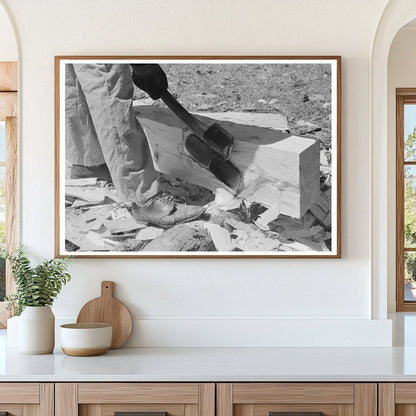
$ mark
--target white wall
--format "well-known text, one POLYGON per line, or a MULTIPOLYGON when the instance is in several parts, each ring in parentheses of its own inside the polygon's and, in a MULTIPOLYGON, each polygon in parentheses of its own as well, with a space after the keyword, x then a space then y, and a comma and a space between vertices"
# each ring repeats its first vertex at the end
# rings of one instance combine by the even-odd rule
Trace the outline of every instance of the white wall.
POLYGON ((387 345, 391 342, 389 322, 384 320, 386 316, 386 300, 381 298, 378 316, 381 320, 370 320, 372 311, 370 246, 371 242, 370 55, 374 32, 387 0, 299 0, 295 2, 282 0, 204 0, 197 2, 190 0, 126 0, 115 2, 111 0, 0 0, 10 8, 21 40, 21 102, 22 212, 21 225, 23 242, 38 256, 53 257, 54 219, 54 127, 53 56, 69 54, 143 55, 196 54, 341 55, 343 59, 342 198, 342 259, 205 260, 73 259, 71 269, 73 278, 55 304, 55 313, 61 318, 73 319, 84 302, 98 295, 100 280, 109 279, 117 282, 117 296, 127 304, 138 321, 138 332, 130 345, 223 345, 222 340, 227 335, 227 345, 387 345))
POLYGON ((11 22, 5 10, 0 4, 0 61, 18 61, 18 55, 16 41, 11 22))
POLYGON ((389 203, 388 210, 389 215, 388 226, 388 249, 389 253, 388 274, 388 284, 389 288, 388 305, 389 312, 394 312, 396 307, 395 298, 396 293, 395 282, 396 265, 395 258, 395 234, 396 230, 395 225, 395 196, 396 188, 395 181, 396 129, 396 98, 395 94, 396 88, 416 87, 416 55, 414 47, 416 43, 416 26, 404 27, 396 34, 390 49, 388 65, 388 153, 388 165, 387 167, 389 203))

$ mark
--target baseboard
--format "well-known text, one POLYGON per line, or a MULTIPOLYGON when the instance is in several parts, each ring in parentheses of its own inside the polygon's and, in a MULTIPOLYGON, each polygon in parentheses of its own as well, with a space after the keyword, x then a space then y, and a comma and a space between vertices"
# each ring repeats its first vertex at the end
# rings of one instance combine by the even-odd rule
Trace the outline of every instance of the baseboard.
MULTIPOLYGON (((349 319, 261 319, 256 318, 238 319, 223 318, 195 319, 188 317, 184 318, 166 319, 147 317, 141 317, 134 320, 133 334, 125 346, 130 347, 392 347, 392 324, 390 320, 349 319)), ((72 317, 57 317, 57 325, 73 321, 72 317)))

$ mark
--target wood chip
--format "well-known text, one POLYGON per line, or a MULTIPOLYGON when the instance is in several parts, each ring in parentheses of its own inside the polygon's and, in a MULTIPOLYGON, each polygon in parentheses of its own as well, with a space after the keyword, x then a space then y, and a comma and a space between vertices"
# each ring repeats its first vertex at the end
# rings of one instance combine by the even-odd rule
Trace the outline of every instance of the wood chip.
POLYGON ((88 225, 88 228, 93 231, 98 231, 103 225, 103 220, 98 219, 92 222, 92 223, 88 225))
POLYGON ((324 198, 321 196, 320 196, 317 201, 316 204, 320 206, 324 211, 329 212, 331 207, 330 203, 324 198))
POLYGON ((146 227, 146 225, 144 224, 137 223, 134 218, 130 216, 129 218, 122 218, 115 220, 108 220, 104 221, 104 226, 113 234, 128 233, 146 227))
POLYGON ((254 223, 261 229, 268 232, 269 228, 268 224, 276 219, 280 214, 280 203, 276 203, 276 204, 268 209, 260 215, 254 223))
POLYGON ((215 202, 220 210, 225 211, 235 209, 239 207, 241 202, 237 199, 229 192, 222 188, 217 188, 215 194, 215 202))
POLYGON ((106 194, 102 189, 98 188, 93 188, 74 186, 70 186, 65 189, 65 195, 71 197, 76 198, 89 203, 94 204, 99 204, 104 202, 106 194))
POLYGON ((101 206, 107 204, 111 204, 115 202, 115 201, 107 196, 103 196, 105 197, 101 200, 97 202, 93 201, 87 201, 83 199, 76 199, 72 205, 71 207, 76 208, 94 206, 101 206))
POLYGON ((106 251, 106 247, 101 245, 99 246, 95 244, 91 241, 87 239, 83 239, 80 243, 79 246, 79 250, 80 252, 97 251, 106 251))
POLYGON ((218 251, 230 251, 234 248, 231 243, 231 238, 229 232, 224 228, 216 224, 205 222, 204 226, 210 234, 212 239, 215 246, 218 251))
POLYGON ((141 230, 140 230, 136 236, 136 240, 152 240, 160 236, 164 231, 163 229, 154 227, 147 227, 141 230))
POLYGON ((285 233, 281 234, 282 237, 286 239, 293 239, 297 240, 311 237, 316 235, 320 233, 324 230, 323 227, 319 226, 315 226, 308 229, 292 230, 285 233))
POLYGON ((123 240, 136 237, 136 233, 134 232, 130 232, 132 233, 117 234, 113 234, 109 235, 105 238, 110 239, 113 241, 122 240, 123 240))
POLYGON ((103 241, 103 237, 95 232, 91 231, 86 234, 86 239, 87 239, 93 243, 95 245, 99 247, 105 247, 105 243, 103 241))
POLYGON ((112 248, 119 248, 123 246, 123 244, 117 241, 113 241, 113 240, 107 238, 103 238, 103 241, 107 247, 107 245, 110 246, 112 248))
POLYGON ((111 215, 109 206, 104 205, 106 206, 100 206, 92 208, 89 209, 82 214, 82 219, 86 222, 90 222, 95 220, 100 219, 104 221, 112 217, 111 216, 111 215))
POLYGON ((125 218, 131 218, 131 215, 129 211, 125 208, 122 208, 118 209, 113 209, 110 211, 111 215, 111 217, 114 221, 117 220, 125 218))
POLYGON ((322 221, 328 216, 327 211, 323 210, 323 208, 316 204, 309 208, 309 210, 314 216, 314 217, 320 221, 322 221))
POLYGON ((231 218, 225 220, 225 223, 229 225, 233 228, 237 230, 242 230, 248 232, 253 232, 253 227, 249 224, 244 223, 231 218))
POLYGON ((66 179, 65 181, 65 185, 68 186, 79 186, 79 187, 96 185, 97 183, 97 178, 82 178, 78 179, 66 179))
POLYGON ((324 242, 323 241, 317 242, 307 239, 298 238, 297 241, 311 248, 312 250, 317 251, 328 251, 328 250, 324 242))
POLYGON ((310 247, 309 246, 296 241, 297 242, 295 242, 288 244, 283 244, 278 248, 282 251, 293 251, 302 252, 313 251, 314 249, 310 247))
POLYGON ((263 236, 262 233, 253 233, 249 234, 242 230, 235 230, 232 235, 236 236, 236 239, 232 240, 234 246, 240 250, 247 252, 248 251, 271 251, 275 250, 280 247, 280 242, 263 236))

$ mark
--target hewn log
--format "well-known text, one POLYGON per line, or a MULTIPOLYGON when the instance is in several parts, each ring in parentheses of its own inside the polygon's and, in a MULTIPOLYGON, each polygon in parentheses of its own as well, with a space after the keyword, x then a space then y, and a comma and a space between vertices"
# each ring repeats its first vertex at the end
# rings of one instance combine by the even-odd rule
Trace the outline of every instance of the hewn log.
POLYGON ((215 246, 209 233, 200 222, 194 222, 187 224, 179 224, 167 230, 160 236, 156 238, 144 247, 143 251, 166 251, 189 252, 197 251, 201 252, 211 251, 215 251, 215 246))
MULTIPOLYGON (((262 114, 258 114, 260 126, 253 125, 256 121, 256 114, 248 113, 247 124, 241 124, 244 118, 244 113, 237 113, 235 118, 239 123, 233 123, 233 113, 215 114, 216 120, 199 115, 196 116, 207 125, 217 121, 234 136, 236 141, 229 160, 241 171, 243 182, 239 195, 248 201, 257 202, 267 207, 278 206, 281 213, 299 219, 315 203, 319 195, 319 183, 320 149, 319 142, 311 138, 295 136, 288 133, 286 119, 280 115, 276 117, 276 125, 274 129, 264 127, 265 118, 270 126, 270 120, 262 114)), ((155 166, 158 171, 180 178, 214 191, 218 188, 228 188, 210 172, 199 165, 184 151, 183 143, 190 130, 169 110, 153 106, 138 106, 134 109, 147 137, 153 154, 155 166)))

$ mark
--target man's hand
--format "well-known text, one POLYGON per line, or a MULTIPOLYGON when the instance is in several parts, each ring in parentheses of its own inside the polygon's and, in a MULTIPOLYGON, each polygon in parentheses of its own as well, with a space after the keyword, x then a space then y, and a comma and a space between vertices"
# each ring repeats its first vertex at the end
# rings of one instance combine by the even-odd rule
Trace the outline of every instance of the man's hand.
POLYGON ((131 64, 132 70, 132 77, 134 84, 147 93, 152 99, 156 100, 160 98, 163 91, 167 90, 168 86, 167 78, 165 73, 161 67, 157 64, 131 64))

